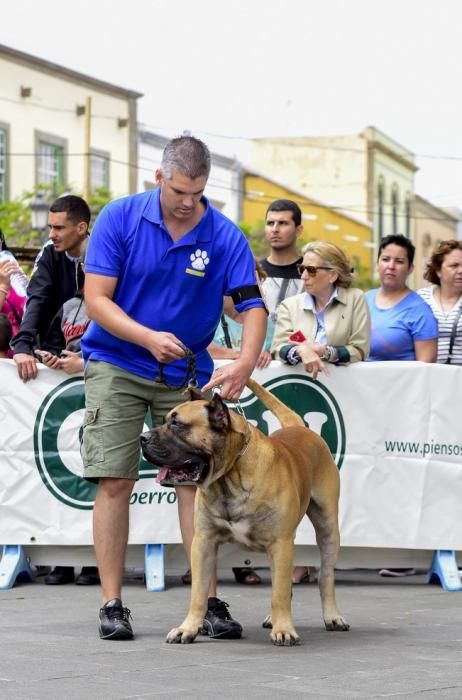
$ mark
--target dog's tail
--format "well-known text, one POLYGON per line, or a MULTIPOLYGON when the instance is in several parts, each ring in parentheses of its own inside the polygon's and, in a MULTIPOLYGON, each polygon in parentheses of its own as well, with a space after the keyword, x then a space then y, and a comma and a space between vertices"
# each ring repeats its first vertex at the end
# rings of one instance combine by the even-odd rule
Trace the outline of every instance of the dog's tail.
POLYGON ((246 383, 248 387, 264 405, 267 408, 279 419, 282 427, 301 426, 306 427, 302 418, 266 389, 250 377, 246 383))

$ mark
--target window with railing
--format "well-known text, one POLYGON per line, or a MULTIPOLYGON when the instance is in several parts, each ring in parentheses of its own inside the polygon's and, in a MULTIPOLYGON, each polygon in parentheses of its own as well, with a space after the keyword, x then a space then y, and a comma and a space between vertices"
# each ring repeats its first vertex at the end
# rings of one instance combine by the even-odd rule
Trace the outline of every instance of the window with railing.
POLYGON ((392 215, 392 230, 393 234, 399 234, 398 227, 398 214, 399 200, 398 189, 395 184, 392 189, 391 197, 392 215))
POLYGON ((383 239, 384 233, 383 221, 384 215, 384 184, 383 177, 380 177, 378 184, 377 192, 378 210, 378 230, 379 240, 383 239))
POLYGON ((405 208, 405 234, 409 239, 411 236, 411 214, 412 216, 411 207, 411 196, 409 193, 406 195, 405 208))

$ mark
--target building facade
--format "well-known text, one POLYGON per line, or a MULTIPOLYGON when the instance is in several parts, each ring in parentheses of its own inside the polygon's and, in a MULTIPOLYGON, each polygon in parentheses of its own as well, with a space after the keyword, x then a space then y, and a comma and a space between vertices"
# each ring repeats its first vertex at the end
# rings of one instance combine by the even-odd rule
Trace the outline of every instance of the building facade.
POLYGON ((266 212, 270 203, 277 199, 289 199, 295 201, 300 207, 302 211, 302 221, 304 229, 299 241, 300 248, 306 243, 313 240, 324 240, 332 242, 342 248, 350 258, 355 269, 363 277, 371 277, 371 257, 370 253, 371 237, 371 225, 367 223, 314 199, 303 192, 250 169, 244 167, 243 178, 243 206, 242 219, 247 224, 263 231, 266 212))
POLYGON ((79 194, 91 189, 104 187, 115 197, 137 191, 137 100, 142 94, 91 77, 5 46, 0 44, 0 73, 3 77, 0 92, 0 204, 16 198, 40 185, 46 185, 53 194, 67 190, 79 194))
POLYGON ((423 277, 426 267, 427 262, 435 246, 442 241, 454 239, 458 239, 458 230, 459 218, 458 213, 437 207, 428 201, 417 195, 414 200, 413 211, 413 216, 415 223, 415 243, 416 247, 415 262, 415 282, 416 288, 430 284, 423 277))
POLYGON ((414 176, 417 169, 414 154, 374 127, 368 127, 358 134, 324 137, 305 137, 295 138, 255 139, 252 149, 252 165, 260 171, 287 184, 310 197, 326 202, 329 206, 372 227, 372 239, 368 245, 369 265, 374 265, 378 240, 390 233, 402 233, 414 239, 414 224, 412 214, 412 204, 414 196, 414 176))

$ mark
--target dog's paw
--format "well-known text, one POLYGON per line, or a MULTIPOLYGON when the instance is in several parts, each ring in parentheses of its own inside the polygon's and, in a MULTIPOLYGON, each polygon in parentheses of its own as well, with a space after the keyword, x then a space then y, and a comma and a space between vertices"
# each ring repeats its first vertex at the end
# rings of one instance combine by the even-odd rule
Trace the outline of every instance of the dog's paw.
POLYGON ((349 623, 340 615, 337 616, 330 619, 324 619, 326 631, 349 631, 350 627, 349 623))
POLYGON ((261 627, 271 629, 272 627, 272 617, 270 613, 264 620, 261 627))
POLYGON ((181 626, 177 628, 173 628, 168 634, 165 641, 170 644, 180 643, 183 644, 189 644, 193 642, 197 635, 199 631, 193 632, 195 631, 187 630, 181 626))
POLYGON ((270 635, 273 644, 277 646, 292 646, 300 644, 300 638, 294 629, 290 630, 275 630, 274 628, 270 635))

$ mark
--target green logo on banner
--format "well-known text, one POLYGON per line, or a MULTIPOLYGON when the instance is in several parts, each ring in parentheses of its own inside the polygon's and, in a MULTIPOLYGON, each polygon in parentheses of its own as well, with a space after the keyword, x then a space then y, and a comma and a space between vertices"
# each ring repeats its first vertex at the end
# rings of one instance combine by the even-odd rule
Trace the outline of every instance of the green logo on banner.
MULTIPOLYGON (((299 415, 310 428, 324 439, 329 447, 336 465, 340 469, 344 458, 345 450, 345 428, 343 418, 339 407, 333 395, 323 384, 319 383, 307 376, 296 374, 281 376, 265 382, 264 386, 299 415)), ((280 428, 280 424, 272 413, 263 407, 253 394, 247 398, 239 401, 244 411, 246 418, 264 433, 269 434, 280 428)))
MULTIPOLYGON (((82 437, 82 425, 85 407, 84 384, 82 376, 66 380, 53 389, 45 398, 38 410, 34 428, 34 452, 36 465, 43 482, 49 491, 59 500, 71 507, 87 510, 92 509, 96 493, 96 485, 83 479, 83 467, 80 455, 80 444, 82 437)), ((157 469, 143 459, 140 452, 140 478, 150 478, 157 475, 157 469)), ((150 427, 150 419, 147 415, 146 420, 147 427, 150 427)))
MULTIPOLYGON (((85 407, 84 384, 82 377, 66 379, 46 396, 38 410, 34 428, 34 450, 36 466, 46 487, 53 496, 70 507, 86 510, 92 509, 96 493, 96 485, 82 479, 83 467, 80 455, 80 444, 82 437, 82 425, 85 407)), ((307 425, 324 438, 339 469, 342 464, 345 451, 345 427, 339 407, 330 391, 323 385, 306 376, 297 374, 278 377, 265 383, 265 387, 302 417, 307 425)), ((252 395, 240 401, 247 419, 264 433, 269 434, 280 427, 276 418, 252 395)), ((145 461, 140 452, 140 480, 157 476, 157 468, 145 461)), ((150 415, 147 415, 144 429, 151 427, 150 415)))

